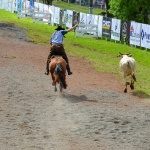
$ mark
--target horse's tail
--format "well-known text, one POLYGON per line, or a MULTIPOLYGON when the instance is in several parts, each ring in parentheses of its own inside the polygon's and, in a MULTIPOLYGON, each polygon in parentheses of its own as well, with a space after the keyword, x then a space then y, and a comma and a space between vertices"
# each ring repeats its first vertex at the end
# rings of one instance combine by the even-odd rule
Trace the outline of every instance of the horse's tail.
POLYGON ((67 87, 66 81, 65 78, 65 73, 63 68, 61 64, 59 63, 57 63, 55 68, 54 73, 56 75, 58 75, 59 81, 63 88, 66 89, 67 87))

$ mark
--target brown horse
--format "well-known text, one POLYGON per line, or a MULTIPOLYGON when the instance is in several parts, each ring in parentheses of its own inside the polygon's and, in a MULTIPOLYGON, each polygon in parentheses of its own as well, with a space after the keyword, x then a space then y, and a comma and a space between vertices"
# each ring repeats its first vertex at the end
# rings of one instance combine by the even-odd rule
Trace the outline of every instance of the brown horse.
POLYGON ((58 82, 59 86, 60 92, 62 92, 62 90, 67 88, 66 79, 66 61, 60 56, 52 56, 51 61, 49 65, 49 69, 51 74, 52 80, 53 81, 52 85, 55 86, 54 92, 55 91, 56 93, 57 89, 56 85, 58 82))

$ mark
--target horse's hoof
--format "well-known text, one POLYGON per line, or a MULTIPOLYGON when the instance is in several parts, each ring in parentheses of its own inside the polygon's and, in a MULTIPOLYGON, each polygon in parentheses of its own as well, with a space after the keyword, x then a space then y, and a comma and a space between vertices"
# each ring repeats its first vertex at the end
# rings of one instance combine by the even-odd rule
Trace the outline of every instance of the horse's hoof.
POLYGON ((70 71, 69 73, 68 71, 68 75, 71 75, 74 74, 70 71))
POLYGON ((125 87, 124 92, 125 93, 127 93, 127 89, 125 87))
POLYGON ((47 71, 46 70, 45 75, 49 75, 49 71, 47 71))
POLYGON ((130 85, 130 83, 128 82, 126 82, 126 85, 130 85))
POLYGON ((52 85, 53 86, 57 85, 53 82, 52 85))
POLYGON ((134 89, 134 85, 130 85, 130 87, 133 91, 134 89))

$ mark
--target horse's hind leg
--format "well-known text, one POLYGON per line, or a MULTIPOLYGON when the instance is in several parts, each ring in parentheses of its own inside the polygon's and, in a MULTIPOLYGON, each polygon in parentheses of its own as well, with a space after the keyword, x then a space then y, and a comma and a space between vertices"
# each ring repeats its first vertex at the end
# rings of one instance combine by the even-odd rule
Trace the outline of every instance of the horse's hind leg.
POLYGON ((55 86, 54 90, 56 93, 57 90, 56 83, 55 86))
POLYGON ((134 89, 134 82, 131 82, 130 87, 133 91, 134 89))
POLYGON ((52 83, 53 87, 54 86, 57 84, 54 82, 55 78, 53 74, 54 73, 51 73, 52 83))
POLYGON ((127 93, 127 85, 131 84, 130 83, 126 81, 125 86, 124 93, 127 93))
POLYGON ((62 84, 60 81, 59 86, 60 91, 61 93, 63 89, 62 84))

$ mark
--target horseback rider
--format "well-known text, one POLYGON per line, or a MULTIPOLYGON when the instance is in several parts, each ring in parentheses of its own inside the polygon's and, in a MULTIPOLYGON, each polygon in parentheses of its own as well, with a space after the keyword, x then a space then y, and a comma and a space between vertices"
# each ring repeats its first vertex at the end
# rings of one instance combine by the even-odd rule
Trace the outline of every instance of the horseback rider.
POLYGON ((76 25, 71 28, 70 28, 67 30, 66 30, 60 26, 59 26, 54 30, 58 30, 57 31, 53 33, 51 38, 50 41, 51 48, 50 49, 50 53, 47 60, 46 66, 46 70, 45 74, 48 75, 49 73, 49 64, 51 60, 51 57, 54 55, 58 55, 62 56, 64 60, 65 60, 67 64, 66 67, 68 74, 69 75, 73 74, 72 73, 70 69, 68 58, 65 51, 63 44, 63 41, 64 35, 73 30, 79 25, 77 23, 76 25))

